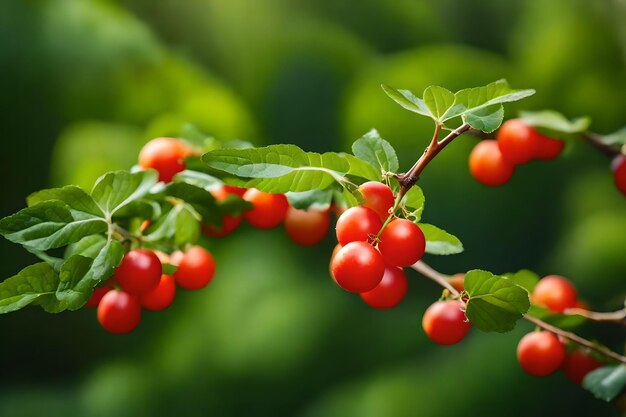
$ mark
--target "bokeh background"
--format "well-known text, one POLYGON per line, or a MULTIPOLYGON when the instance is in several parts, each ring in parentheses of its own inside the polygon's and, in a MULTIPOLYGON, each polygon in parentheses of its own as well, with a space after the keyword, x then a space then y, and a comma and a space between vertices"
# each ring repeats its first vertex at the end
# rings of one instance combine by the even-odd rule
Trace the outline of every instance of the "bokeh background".
MULTIPOLYGON (((397 147, 403 166, 411 164, 429 140, 431 125, 398 107, 378 88, 382 82, 419 92, 430 83, 454 89, 480 85, 506 76, 515 88, 537 88, 537 96, 506 108, 508 118, 521 109, 558 109, 570 117, 590 115, 594 131, 606 134, 623 126, 626 120, 626 4, 619 0, 393 0, 89 0, 3 0, 0 4, 0 189, 0 216, 23 208, 25 196, 36 189, 71 183, 89 186, 103 171, 133 166, 140 146, 152 137, 175 134, 187 121, 220 139, 244 138, 258 144, 295 143, 308 150, 348 150, 351 142, 373 127, 397 147)), ((408 298, 394 311, 374 311, 332 284, 326 269, 333 239, 312 250, 294 247, 281 229, 264 233, 244 227, 227 240, 208 243, 218 260, 218 273, 211 286, 197 293, 179 292, 175 304, 165 312, 144 314, 142 325, 130 336, 111 336, 98 326, 93 309, 51 316, 33 308, 0 317, 0 416, 330 416, 610 416, 619 413, 559 375, 537 380, 523 373, 514 358, 517 341, 530 327, 524 324, 508 335, 473 333, 457 347, 437 347, 428 342, 419 325, 423 311, 439 294, 439 290, 413 273, 408 298)), ((571 145, 558 161, 531 163, 518 169, 512 181, 500 189, 488 189, 469 178, 466 159, 476 139, 462 136, 428 168, 421 182, 427 196, 425 219, 461 237, 466 253, 427 260, 449 274, 479 267, 502 273, 524 267, 569 276, 596 310, 619 308, 626 289, 626 199, 613 188, 608 159, 583 143, 571 145)), ((34 260, 23 249, 0 241, 0 277, 9 277, 34 260)), ((580 329, 620 350, 624 334, 619 328, 580 329)))

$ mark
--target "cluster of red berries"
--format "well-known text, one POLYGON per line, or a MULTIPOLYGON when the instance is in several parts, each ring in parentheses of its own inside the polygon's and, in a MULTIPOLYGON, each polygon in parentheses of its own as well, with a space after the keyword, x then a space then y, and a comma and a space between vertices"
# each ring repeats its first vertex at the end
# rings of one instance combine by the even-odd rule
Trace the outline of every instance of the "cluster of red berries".
POLYGON ((133 250, 127 253, 120 264, 115 270, 113 277, 102 286, 95 289, 93 295, 85 306, 97 309, 98 320, 104 329, 115 334, 126 334, 135 329, 140 323, 142 309, 157 311, 165 309, 173 303, 177 286, 187 290, 197 290, 203 288, 212 281, 215 271, 215 262, 210 252, 200 246, 194 246, 184 252, 177 251, 169 255, 161 252, 142 249, 133 250), (162 263, 170 263, 178 267, 173 275, 163 274, 162 263))
POLYGON ((564 146, 563 141, 542 135, 535 129, 520 119, 511 119, 502 124, 497 134, 497 140, 484 140, 478 143, 471 152, 469 159, 469 166, 470 172, 477 181, 489 186, 500 186, 509 181, 513 174, 516 166, 526 163, 534 159, 543 160, 552 160, 560 154, 564 146))
POLYGON ((330 266, 331 276, 340 287, 350 292, 359 293, 362 299, 373 308, 382 309, 392 308, 400 303, 408 290, 408 282, 402 267, 411 266, 423 257, 425 250, 425 237, 418 225, 406 219, 394 218, 383 226, 390 216, 395 199, 391 188, 383 183, 371 181, 361 185, 359 189, 364 199, 363 205, 350 208, 341 213, 336 223, 336 235, 338 242, 331 258, 330 266))

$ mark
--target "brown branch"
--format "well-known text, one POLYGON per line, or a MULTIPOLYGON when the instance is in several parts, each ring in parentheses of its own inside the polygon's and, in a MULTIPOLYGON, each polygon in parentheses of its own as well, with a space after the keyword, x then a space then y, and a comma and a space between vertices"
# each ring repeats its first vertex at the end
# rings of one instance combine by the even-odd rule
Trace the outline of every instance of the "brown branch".
MULTIPOLYGON (((621 355, 606 348, 598 345, 571 332, 566 331, 554 326, 534 317, 525 314, 523 318, 543 329, 572 341, 593 350, 622 363, 626 364, 626 356, 621 355)), ((447 280, 445 275, 433 269, 422 261, 416 263, 410 267, 445 288, 454 295, 458 296, 459 292, 451 286, 447 280)))
POLYGON ((589 320, 597 322, 607 322, 620 324, 626 326, 626 308, 617 311, 611 312, 599 312, 589 311, 585 309, 577 308, 570 308, 563 311, 563 314, 568 315, 578 315, 583 317, 589 320))
POLYGON ((619 147, 614 146, 604 143, 601 139, 601 135, 595 134, 597 133, 587 131, 582 133, 581 137, 607 156, 612 157, 617 156, 621 152, 619 147))

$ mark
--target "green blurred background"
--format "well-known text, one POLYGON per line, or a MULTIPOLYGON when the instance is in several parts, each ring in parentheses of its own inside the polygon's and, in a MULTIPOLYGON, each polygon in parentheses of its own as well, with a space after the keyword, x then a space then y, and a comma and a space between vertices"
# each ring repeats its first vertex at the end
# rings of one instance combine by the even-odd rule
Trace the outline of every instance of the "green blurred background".
MULTIPOLYGON (((374 126, 397 147, 404 167, 412 163, 429 140, 431 125, 395 105, 379 88, 381 82, 419 92, 429 83, 455 89, 480 85, 506 76, 515 88, 537 88, 536 96, 506 110, 509 118, 519 109, 555 108, 570 116, 591 115, 595 132, 609 133, 626 122, 626 4, 618 0, 469 0, 122 0, 118 1, 40 0, 3 0, 0 5, 1 216, 22 208, 26 195, 40 188, 71 183, 89 186, 104 171, 132 166, 141 145, 154 136, 174 134, 188 121, 220 139, 243 138, 258 144, 293 142, 309 150, 348 150, 351 142, 374 126)), ((33 308, 0 317, 0 416, 304 416, 424 417, 437 416, 617 416, 614 407, 598 401, 559 374, 538 380, 522 373, 515 359, 516 342, 530 327, 524 324, 508 335, 472 333, 462 344, 451 347, 433 346, 419 328, 423 309, 439 296, 439 289, 412 273, 410 293, 399 308, 383 312, 370 310, 358 297, 339 290, 328 277, 327 262, 333 243, 331 238, 315 249, 295 248, 280 229, 264 233, 244 227, 227 240, 208 242, 218 261, 218 273, 211 287, 196 293, 179 292, 174 306, 162 313, 145 313, 142 324, 131 336, 110 336, 98 326, 93 309, 53 316, 33 308)), ((428 198, 425 218, 462 238, 466 253, 426 260, 448 273, 480 267, 503 273, 525 267, 543 274, 560 273, 572 279, 595 310, 618 308, 626 292, 626 199, 613 188, 607 159, 582 143, 570 146, 560 160, 521 166, 512 181, 500 189, 488 189, 469 178, 466 159, 476 139, 463 136, 429 167, 421 182, 428 198)), ((0 276, 9 277, 34 260, 22 248, 0 241, 0 276)), ((620 350, 624 335, 618 328, 580 329, 620 350)))

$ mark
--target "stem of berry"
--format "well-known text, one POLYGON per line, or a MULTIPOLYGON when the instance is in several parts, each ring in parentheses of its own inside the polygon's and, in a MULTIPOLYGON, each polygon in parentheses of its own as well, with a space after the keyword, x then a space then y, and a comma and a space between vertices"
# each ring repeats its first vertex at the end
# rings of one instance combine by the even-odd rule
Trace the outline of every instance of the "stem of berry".
POLYGON ((594 312, 579 308, 569 308, 564 311, 563 314, 570 315, 578 315, 584 317, 590 321, 603 322, 610 322, 620 324, 626 326, 626 308, 617 311, 611 312, 594 312))
POLYGON ((621 153, 619 147, 612 146, 605 143, 600 140, 600 135, 593 132, 588 131, 583 133, 582 133, 581 137, 585 140, 591 144, 607 156, 612 157, 621 153))
MULTIPOLYGON (((619 362, 626 364, 626 356, 621 355, 606 348, 598 345, 571 332, 566 331, 554 326, 534 317, 524 314, 523 318, 528 321, 545 330, 579 344, 593 350, 619 362)), ((450 285, 447 280, 445 275, 435 270, 423 262, 419 261, 411 268, 448 290, 453 295, 458 296, 459 292, 450 285)))

